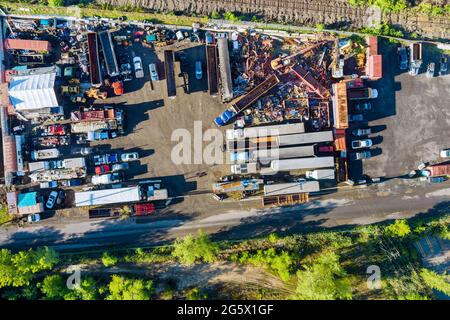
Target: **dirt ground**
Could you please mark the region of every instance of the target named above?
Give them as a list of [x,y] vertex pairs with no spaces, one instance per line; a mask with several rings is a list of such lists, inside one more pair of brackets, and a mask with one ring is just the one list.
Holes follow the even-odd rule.
[[[104,150],[123,151],[138,151],[141,157],[139,162],[131,163],[130,169],[126,172],[127,180],[139,180],[153,178],[161,178],[165,187],[169,190],[169,196],[176,197],[186,194],[190,197],[176,199],[170,207],[171,211],[189,214],[210,212],[219,204],[209,194],[205,197],[204,193],[210,193],[211,183],[221,176],[230,173],[229,165],[185,164],[175,164],[171,159],[171,151],[178,141],[171,141],[172,132],[177,129],[187,129],[192,137],[192,142],[201,136],[194,136],[194,121],[201,121],[202,131],[212,128],[217,128],[213,121],[214,117],[220,114],[225,107],[221,102],[219,97],[212,97],[207,93],[205,51],[204,46],[198,45],[185,50],[187,64],[182,66],[178,61],[175,66],[175,72],[177,88],[177,96],[173,99],[167,98],[163,64],[163,51],[145,48],[139,43],[134,43],[132,47],[125,48],[119,48],[119,52],[125,51],[131,56],[140,56],[143,62],[145,77],[141,79],[135,79],[125,83],[125,94],[100,102],[118,106],[125,110],[125,135],[114,139],[93,144]],[[157,63],[160,81],[153,81],[151,85],[148,64]],[[204,64],[202,81],[195,79],[195,66],[193,61],[201,60]],[[179,77],[181,69],[187,73],[189,94],[184,92],[183,77]],[[239,208],[247,207],[246,204],[224,203],[222,207]],[[192,148],[192,163],[194,159],[194,149]],[[203,146],[207,145],[206,141]]]

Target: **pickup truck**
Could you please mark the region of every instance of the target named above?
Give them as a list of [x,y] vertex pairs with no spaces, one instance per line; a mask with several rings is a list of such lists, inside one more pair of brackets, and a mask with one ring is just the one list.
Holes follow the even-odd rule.
[[91,179],[92,184],[96,185],[105,184],[110,184],[120,182],[123,180],[122,177],[123,176],[119,173],[110,173],[108,174],[100,175],[96,175],[92,176],[92,181]]
[[104,131],[95,131],[91,132],[88,132],[87,135],[87,141],[96,141],[105,140],[117,137],[117,133],[116,132]]
[[94,155],[94,165],[97,166],[107,164],[111,164],[118,163],[119,161],[119,155],[117,154],[106,154],[102,155]]

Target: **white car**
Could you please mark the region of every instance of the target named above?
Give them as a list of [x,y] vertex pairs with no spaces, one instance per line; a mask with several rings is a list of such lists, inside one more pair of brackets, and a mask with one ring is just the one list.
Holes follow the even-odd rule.
[[351,144],[353,149],[368,148],[372,146],[372,144],[373,144],[371,139],[365,139],[363,140],[353,140]]
[[443,159],[444,158],[450,157],[450,149],[444,149],[440,151],[440,155]]
[[135,72],[135,77],[138,78],[142,78],[144,77],[144,73],[143,68],[142,61],[140,57],[135,57],[134,56],[133,61]]
[[27,216],[27,221],[30,223],[38,222],[42,219],[41,218],[39,213],[35,214],[31,214]]
[[139,154],[136,152],[132,152],[130,153],[125,153],[121,155],[121,161],[124,162],[128,162],[136,160],[140,159],[139,158]]
[[52,209],[54,207],[56,200],[58,196],[58,192],[56,191],[52,191],[50,194],[48,199],[46,203],[46,208],[48,209]]
[[112,172],[116,172],[118,171],[125,170],[129,169],[129,164],[127,163],[121,163],[117,164],[114,164],[111,169]]

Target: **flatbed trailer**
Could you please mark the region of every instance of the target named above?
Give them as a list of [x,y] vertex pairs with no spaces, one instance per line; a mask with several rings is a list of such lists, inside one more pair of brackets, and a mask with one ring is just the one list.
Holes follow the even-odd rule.
[[282,195],[272,196],[264,196],[262,202],[263,206],[286,206],[298,204],[305,203],[309,201],[309,194],[307,193],[301,193],[297,194]]
[[298,134],[279,136],[278,139],[279,146],[298,145],[307,144],[311,144],[325,142],[333,142],[333,131],[320,131],[318,132],[314,132]]
[[218,80],[217,59],[216,46],[212,45],[207,45],[206,48],[207,67],[208,87],[209,93],[210,95],[214,95],[218,93]]
[[294,123],[292,124],[272,125],[268,126],[264,126],[248,127],[241,129],[227,129],[226,134],[227,140],[251,138],[263,137],[268,136],[273,136],[295,134],[305,133],[304,123]]

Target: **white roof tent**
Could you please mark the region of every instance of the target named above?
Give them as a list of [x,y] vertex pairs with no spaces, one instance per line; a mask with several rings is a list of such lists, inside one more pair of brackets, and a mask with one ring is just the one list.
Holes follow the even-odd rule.
[[9,89],[8,91],[10,100],[15,110],[20,111],[33,110],[58,107],[58,103],[54,89],[56,73],[47,73],[43,74],[37,74],[13,77],[9,85]]

